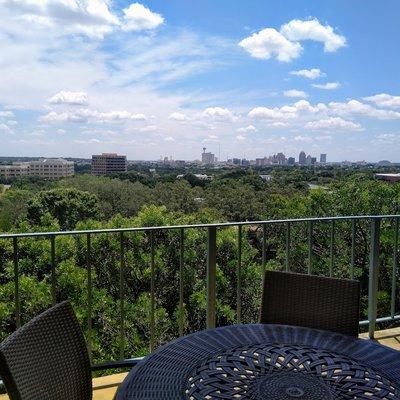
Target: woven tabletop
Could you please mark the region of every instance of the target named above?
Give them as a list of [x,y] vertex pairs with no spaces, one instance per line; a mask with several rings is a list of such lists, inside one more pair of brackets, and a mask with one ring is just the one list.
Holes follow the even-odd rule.
[[271,400],[280,399],[400,399],[400,354],[396,351],[367,340],[356,339],[349,336],[323,331],[291,326],[251,324],[252,325],[236,325],[198,332],[178,339],[160,348],[146,358],[131,371],[119,389],[116,400],[127,400],[188,399],[192,400],[213,399],[267,399]]

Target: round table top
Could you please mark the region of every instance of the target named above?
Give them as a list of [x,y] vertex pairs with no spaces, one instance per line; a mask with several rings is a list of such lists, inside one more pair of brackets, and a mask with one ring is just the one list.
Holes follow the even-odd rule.
[[199,399],[285,399],[289,400],[294,399],[400,399],[400,354],[396,351],[368,340],[359,339],[335,333],[293,326],[252,324],[248,325],[236,325],[201,331],[181,338],[161,347],[138,364],[126,377],[117,394],[116,400]]

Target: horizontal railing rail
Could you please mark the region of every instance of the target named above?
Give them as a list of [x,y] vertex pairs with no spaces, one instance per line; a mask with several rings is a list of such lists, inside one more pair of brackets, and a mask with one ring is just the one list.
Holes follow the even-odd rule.
[[[398,264],[398,243],[400,215],[362,215],[288,219],[184,225],[140,227],[125,228],[48,232],[6,233],[0,234],[0,240],[12,240],[12,263],[13,267],[15,322],[16,327],[21,326],[20,277],[19,240],[26,238],[44,238],[50,240],[50,268],[51,298],[54,305],[57,300],[57,277],[56,236],[86,236],[87,316],[86,326],[88,351],[92,359],[92,340],[93,328],[92,324],[93,304],[93,258],[92,239],[94,235],[106,233],[119,235],[119,326],[118,331],[120,347],[120,359],[109,363],[94,365],[94,369],[111,368],[116,365],[125,365],[126,317],[125,291],[126,287],[125,277],[126,267],[125,253],[126,249],[124,239],[126,233],[135,232],[145,232],[149,234],[150,252],[149,256],[150,278],[150,351],[155,350],[155,310],[155,256],[156,246],[153,233],[165,230],[176,230],[179,234],[179,306],[178,328],[180,336],[184,334],[184,284],[185,254],[185,231],[189,229],[207,229],[206,285],[206,327],[211,328],[216,327],[216,315],[217,293],[216,287],[217,265],[217,229],[233,227],[237,228],[236,293],[236,323],[242,323],[242,284],[241,273],[243,266],[242,254],[243,226],[262,226],[261,241],[261,271],[265,272],[267,261],[266,252],[267,230],[268,225],[284,225],[285,242],[284,247],[285,259],[283,267],[287,271],[291,271],[292,231],[294,224],[307,223],[307,274],[313,274],[314,242],[314,231],[317,223],[330,223],[329,244],[329,276],[333,276],[335,265],[335,239],[337,232],[337,226],[340,221],[351,221],[350,277],[355,278],[355,260],[357,221],[370,222],[368,292],[368,319],[360,321],[360,326],[368,326],[369,337],[373,338],[377,323],[400,320],[400,315],[396,315],[396,292]],[[390,294],[390,304],[391,314],[387,316],[377,317],[377,310],[381,222],[385,220],[390,221],[394,227],[392,272]]]

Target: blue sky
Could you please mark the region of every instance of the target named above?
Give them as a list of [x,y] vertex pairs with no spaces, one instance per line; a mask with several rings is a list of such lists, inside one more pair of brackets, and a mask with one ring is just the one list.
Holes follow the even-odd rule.
[[0,0],[0,139],[0,156],[65,156],[88,157],[93,153],[114,151],[127,154],[130,159],[157,159],[161,156],[171,156],[175,159],[198,159],[203,147],[227,157],[260,157],[280,151],[295,157],[301,149],[311,154],[328,153],[328,160],[382,160],[400,161],[400,4],[397,0],[381,2],[367,0],[266,2],[262,1],[148,1],[141,3],[125,1],[85,0]]

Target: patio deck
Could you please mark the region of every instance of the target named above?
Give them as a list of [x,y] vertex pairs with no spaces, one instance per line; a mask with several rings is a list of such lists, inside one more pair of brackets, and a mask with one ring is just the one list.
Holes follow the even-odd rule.
[[[93,400],[112,400],[119,385],[128,373],[120,373],[93,379]],[[376,340],[381,344],[395,349],[400,351],[400,327],[390,329],[377,331],[376,330],[375,335]],[[368,337],[368,333],[360,334],[360,338],[367,339]],[[5,395],[0,395],[0,400],[7,400],[9,396]]]

